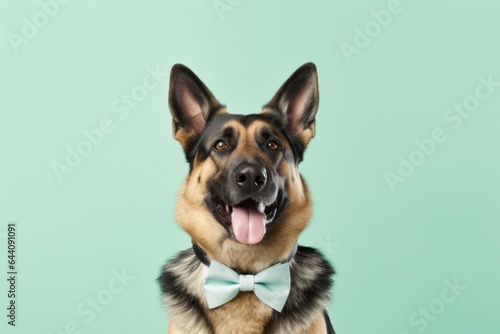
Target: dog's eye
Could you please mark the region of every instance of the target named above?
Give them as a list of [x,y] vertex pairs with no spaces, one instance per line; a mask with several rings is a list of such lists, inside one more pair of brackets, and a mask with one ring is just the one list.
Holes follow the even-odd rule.
[[270,151],[275,151],[279,148],[278,144],[274,141],[270,141],[267,145],[268,149],[272,150]]
[[227,148],[227,144],[222,140],[218,140],[215,144],[214,147],[216,150],[221,151],[226,149]]

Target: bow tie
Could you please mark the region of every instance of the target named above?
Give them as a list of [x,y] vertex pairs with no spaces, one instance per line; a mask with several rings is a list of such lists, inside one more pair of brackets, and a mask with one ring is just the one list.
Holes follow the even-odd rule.
[[210,309],[218,307],[226,303],[235,298],[239,291],[254,291],[255,295],[264,303],[279,312],[283,309],[290,291],[290,274],[288,262],[276,264],[255,275],[241,275],[224,265],[216,261],[212,260],[205,277],[204,284],[205,295]]

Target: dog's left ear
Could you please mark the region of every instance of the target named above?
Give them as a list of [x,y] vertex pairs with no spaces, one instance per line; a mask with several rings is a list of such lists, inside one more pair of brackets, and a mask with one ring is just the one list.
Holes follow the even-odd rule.
[[200,79],[188,68],[181,64],[177,64],[172,67],[170,78],[169,105],[173,120],[173,132],[174,136],[181,144],[185,150],[187,145],[203,131],[206,123],[210,117],[216,114],[225,112],[225,108],[221,105],[210,91]]
[[287,80],[278,91],[270,102],[264,108],[264,112],[273,112],[278,111],[285,117],[285,121],[290,132],[298,137],[305,148],[309,142],[315,135],[315,116],[317,112],[319,102],[318,79],[316,67],[313,63],[306,63],[296,70]]

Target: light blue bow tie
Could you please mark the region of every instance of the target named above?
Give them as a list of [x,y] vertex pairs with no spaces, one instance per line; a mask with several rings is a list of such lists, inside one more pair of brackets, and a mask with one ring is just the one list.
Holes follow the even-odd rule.
[[226,266],[216,261],[212,260],[205,277],[204,284],[205,295],[210,309],[218,307],[226,303],[235,298],[239,291],[254,291],[255,295],[264,303],[279,312],[282,310],[288,297],[290,290],[290,279],[289,262],[274,265],[255,275],[240,275]]

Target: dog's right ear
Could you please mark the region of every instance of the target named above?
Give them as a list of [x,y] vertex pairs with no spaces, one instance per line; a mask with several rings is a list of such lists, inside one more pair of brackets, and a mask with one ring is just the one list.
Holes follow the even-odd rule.
[[170,110],[173,117],[173,134],[175,139],[179,141],[185,150],[188,144],[202,132],[208,119],[215,114],[225,112],[225,108],[217,101],[213,95],[200,79],[188,68],[181,64],[177,64],[172,67],[170,78],[169,103]]

